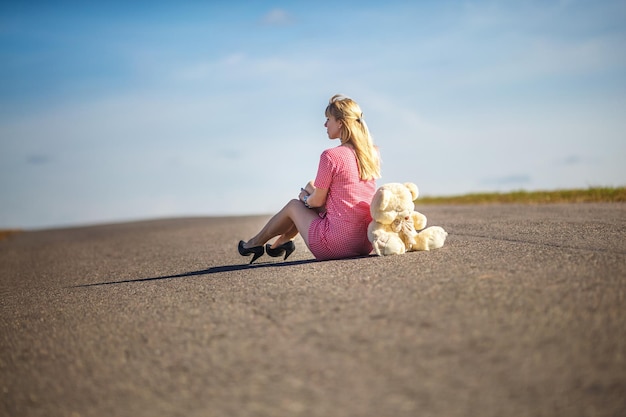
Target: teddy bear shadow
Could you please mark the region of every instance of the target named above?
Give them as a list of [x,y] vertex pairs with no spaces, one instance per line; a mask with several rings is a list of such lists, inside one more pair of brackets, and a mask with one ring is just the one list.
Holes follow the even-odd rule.
[[132,279],[119,280],[71,286],[70,288],[79,288],[110,285],[130,283],[135,283],[164,280],[187,278],[199,276],[224,273],[245,270],[268,268],[281,268],[293,266],[334,261],[334,262],[371,257],[376,255],[367,255],[335,260],[324,260],[310,259],[279,262],[269,262],[253,264],[242,264],[217,266],[206,269],[191,271],[179,274],[167,275],[155,277],[148,277]]

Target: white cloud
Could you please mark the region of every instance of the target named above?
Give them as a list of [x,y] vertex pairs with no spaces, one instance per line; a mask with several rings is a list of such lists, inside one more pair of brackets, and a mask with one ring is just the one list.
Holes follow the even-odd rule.
[[[524,45],[515,49],[507,48],[507,42],[499,42],[486,50],[477,53],[472,66],[457,77],[450,85],[453,89],[462,86],[488,86],[492,87],[505,84],[515,84],[540,81],[554,76],[567,77],[598,73],[610,69],[623,70],[626,66],[626,59],[623,54],[616,53],[620,47],[615,40],[598,38],[579,41],[565,41],[547,38],[536,38],[531,35],[514,41],[509,40],[508,44]],[[476,61],[481,60],[480,64]]]
[[273,26],[282,26],[291,25],[294,21],[293,16],[285,10],[279,8],[275,8],[262,17],[261,22],[266,25]]
[[[330,32],[331,22],[318,22],[319,14],[301,14],[303,31],[290,38],[286,30],[260,26],[256,12],[237,21],[194,21],[190,30],[185,22],[173,22],[164,33],[158,26],[131,42],[112,39],[131,58],[130,76],[115,89],[106,89],[107,96],[46,98],[51,104],[43,114],[30,108],[22,117],[0,120],[0,185],[12,204],[11,226],[107,220],[132,216],[257,213],[275,211],[314,175],[320,151],[335,144],[323,135],[323,110],[332,93],[346,93],[360,102],[384,161],[382,181],[415,181],[424,194],[440,195],[518,186],[549,188],[608,183],[624,177],[624,81],[623,29],[601,30],[594,20],[581,31],[581,3],[569,4],[579,12],[576,19],[552,3],[545,7],[536,2],[515,3],[471,2],[473,9],[428,6],[428,25],[399,27],[415,18],[422,6],[392,5],[357,13],[359,25],[373,28],[344,44],[331,41],[354,28],[342,27]],[[280,26],[293,23],[293,16],[284,9],[274,9],[260,19],[263,25]],[[96,77],[108,77],[105,66],[101,73],[64,82],[90,86]],[[35,210],[46,198],[47,213]],[[345,16],[346,9],[338,6],[336,14]],[[152,39],[169,40],[164,46]],[[252,208],[250,196],[258,196]]]
[[206,85],[197,83],[203,81],[210,82],[211,89],[219,86],[220,82],[229,81],[240,82],[248,84],[257,82],[256,86],[273,84],[284,88],[285,83],[301,81],[323,80],[325,75],[332,73],[332,66],[314,53],[307,57],[299,56],[275,55],[268,54],[262,57],[254,57],[244,53],[236,52],[214,60],[183,62],[172,68],[170,79],[174,81],[180,81],[194,84],[196,90]]

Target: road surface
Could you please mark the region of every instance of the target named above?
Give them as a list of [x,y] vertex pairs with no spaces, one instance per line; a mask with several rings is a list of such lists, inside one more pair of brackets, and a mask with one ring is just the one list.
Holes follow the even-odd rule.
[[25,232],[0,241],[0,416],[149,416],[391,416],[497,416],[626,416],[626,204],[608,204],[451,206],[420,207],[431,225],[442,225],[450,234],[443,249],[392,256],[316,262],[301,240],[296,240],[297,250],[287,262],[265,256],[250,267],[236,251],[237,241],[256,233],[268,216],[176,219]]

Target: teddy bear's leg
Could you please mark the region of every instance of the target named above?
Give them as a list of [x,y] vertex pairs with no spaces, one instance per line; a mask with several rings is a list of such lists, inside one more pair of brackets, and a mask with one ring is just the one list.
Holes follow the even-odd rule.
[[415,239],[416,243],[412,248],[412,250],[418,250],[427,251],[433,249],[441,248],[444,244],[446,238],[448,234],[444,229],[438,226],[432,226],[420,231]]
[[402,254],[406,252],[406,248],[402,240],[395,234],[388,233],[383,231],[379,231],[376,236],[372,241],[372,245],[376,254],[380,256],[385,256],[397,254]]
[[372,221],[368,226],[368,230],[367,232],[368,238],[371,243],[376,254],[380,256],[384,256],[386,251],[391,234],[388,230],[388,226]]

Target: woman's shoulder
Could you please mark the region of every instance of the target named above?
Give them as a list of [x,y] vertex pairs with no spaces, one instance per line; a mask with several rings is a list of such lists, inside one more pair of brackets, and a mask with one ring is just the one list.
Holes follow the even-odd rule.
[[353,154],[353,150],[350,148],[346,146],[341,145],[339,146],[327,149],[322,152],[322,155],[333,156],[339,156],[349,154]]
[[320,157],[320,160],[327,165],[331,165],[337,168],[351,166],[356,163],[356,159],[355,155],[354,150],[348,147],[344,146],[338,146],[336,147],[327,149],[323,151]]

